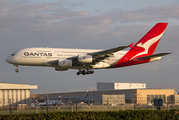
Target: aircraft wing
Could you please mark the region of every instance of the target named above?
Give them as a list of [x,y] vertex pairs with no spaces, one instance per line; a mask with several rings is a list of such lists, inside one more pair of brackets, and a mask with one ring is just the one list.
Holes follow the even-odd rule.
[[119,46],[121,47],[111,48],[113,49],[104,50],[96,52],[91,53],[87,53],[87,55],[89,55],[93,56],[94,60],[92,63],[79,63],[77,59],[78,59],[78,56],[77,56],[70,58],[68,58],[74,60],[74,64],[79,64],[77,65],[84,64],[87,66],[89,66],[94,65],[103,60],[108,58],[109,57],[113,57],[114,56],[113,53],[124,49],[130,46]]
[[[89,66],[94,65],[99,62],[103,60],[109,58],[107,57],[112,57],[114,56],[113,53],[124,49],[130,46],[121,46],[119,47],[118,47],[106,50],[98,51],[99,52],[88,53],[85,55],[89,55],[93,56],[94,60],[92,63],[83,63],[78,62],[78,56],[67,58],[68,59],[74,60],[73,61],[73,65],[78,65],[83,64],[83,65],[85,64],[85,66]],[[58,65],[58,60],[52,60],[54,61],[49,61],[48,63],[54,66],[59,66]],[[56,70],[60,71],[67,70],[69,69],[60,69],[57,67]]]
[[121,46],[119,47],[118,47],[110,49],[97,52],[92,53],[88,53],[88,55],[93,55],[94,56],[98,55],[98,56],[111,54],[118,51],[122,50],[130,46]]

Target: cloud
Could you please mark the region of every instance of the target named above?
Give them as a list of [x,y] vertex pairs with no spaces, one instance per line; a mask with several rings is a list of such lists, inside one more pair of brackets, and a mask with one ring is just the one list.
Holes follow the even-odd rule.
[[178,10],[179,5],[171,5],[167,6],[155,7],[150,7],[143,9],[143,13],[144,13],[150,16],[153,16],[163,19],[171,18],[169,19],[173,18],[178,19],[179,17],[179,8]]
[[[36,4],[32,4],[26,5],[26,3],[22,2],[13,3],[9,2],[2,2],[1,0],[0,16],[1,22],[1,26],[5,28],[20,27],[20,28],[27,27],[27,28],[29,27],[36,28],[52,24],[56,22],[58,20],[72,19],[72,18],[80,16],[84,16],[89,15],[89,12],[85,11],[71,11],[67,9],[63,8],[62,3],[50,3]],[[58,6],[56,9],[55,6]],[[5,6],[7,7],[4,7]]]
[[[66,41],[72,40],[77,43],[83,43],[83,40],[86,39],[85,42],[87,41],[92,42],[100,39],[106,41],[108,41],[104,39],[111,39],[114,37],[118,38],[122,38],[126,34],[125,29],[127,32],[130,28],[132,31],[136,30],[133,26],[127,27],[122,25],[125,23],[131,23],[153,21],[165,20],[169,17],[163,13],[166,11],[170,11],[173,15],[178,14],[177,12],[173,13],[172,7],[168,6],[161,7],[159,8],[155,7],[145,8],[139,10],[127,11],[116,9],[110,12],[99,15],[94,16],[88,11],[74,11],[71,9],[65,8],[64,4],[74,4],[76,7],[75,3],[66,3],[62,2],[54,3],[44,3],[40,4],[36,3],[32,4],[28,4],[25,2],[20,1],[20,2],[1,1],[0,14],[0,18],[1,20],[0,25],[1,27],[0,32],[0,36],[1,40],[8,40],[13,39],[17,42],[24,42],[24,43],[28,42],[28,45],[33,45],[29,42],[35,43],[43,39],[45,44],[47,43],[47,40],[51,39],[54,43],[62,39],[64,40],[62,44]],[[158,9],[162,9],[162,12],[152,12],[155,10],[157,11]],[[175,10],[178,7],[174,7]],[[144,29],[147,26],[143,26]],[[135,33],[135,32],[131,32],[131,34]],[[79,39],[73,39],[77,37]],[[142,29],[137,29],[139,31]]]
[[117,23],[119,22],[124,23],[128,23],[132,22],[132,23],[136,22],[141,24],[141,22],[145,22],[145,24],[148,20],[148,22],[157,21],[166,21],[172,19],[178,19],[179,17],[179,11],[178,9],[179,5],[175,4],[177,5],[172,5],[156,7],[148,7],[135,10],[127,10],[115,9],[107,13],[105,13],[106,16],[110,16],[114,23],[117,22]]

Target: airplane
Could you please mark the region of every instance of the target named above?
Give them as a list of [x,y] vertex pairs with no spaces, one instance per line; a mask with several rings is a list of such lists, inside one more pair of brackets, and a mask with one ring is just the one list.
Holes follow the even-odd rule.
[[49,100],[48,96],[46,94],[46,101],[42,102],[39,103],[33,96],[32,99],[35,106],[47,106],[48,103],[49,107],[51,105],[63,105],[64,103],[62,102],[64,102],[61,96],[59,96],[58,100]]
[[[16,72],[19,72],[18,67],[18,65],[29,66],[43,66],[54,67],[56,71],[65,71],[69,69],[78,69],[77,75],[83,74],[84,75],[92,74],[94,73],[93,69],[108,69],[122,67],[146,63],[154,61],[161,60],[164,55],[172,54],[170,53],[165,53],[153,54],[155,49],[157,46],[168,24],[169,23],[162,22],[164,23],[158,23],[147,33],[134,45],[134,43],[131,44],[127,46],[121,46],[114,48],[105,50],[89,49],[82,49],[48,48],[27,48],[19,50],[8,56],[6,60],[7,62],[16,66]],[[126,48],[131,48],[128,50],[124,51],[122,50]]]
[[46,106],[48,104],[45,102],[41,102],[39,103],[33,96],[32,99],[35,106]]
[[58,100],[54,100],[52,101],[54,104],[54,101],[56,105],[64,105],[65,103],[65,102],[61,96],[58,96]]
[[58,96],[58,100],[62,102],[64,102],[63,98],[60,96]]

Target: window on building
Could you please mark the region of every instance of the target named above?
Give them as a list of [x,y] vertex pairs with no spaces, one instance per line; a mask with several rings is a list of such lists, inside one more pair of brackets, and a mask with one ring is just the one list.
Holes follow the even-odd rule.
[[151,96],[149,95],[147,95],[147,103],[150,103],[151,101]]
[[162,98],[160,94],[158,98],[161,99],[162,99]]
[[165,95],[147,95],[147,103],[153,103],[154,101],[154,99],[163,99],[163,102],[167,102],[165,100]]
[[165,95],[162,95],[163,102],[167,102],[165,100]]
[[153,103],[154,97],[154,95],[151,95],[151,103]]

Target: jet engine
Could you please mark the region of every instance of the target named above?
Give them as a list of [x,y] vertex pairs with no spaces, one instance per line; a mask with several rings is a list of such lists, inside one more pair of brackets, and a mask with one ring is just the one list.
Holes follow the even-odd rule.
[[72,67],[72,60],[67,59],[63,60],[59,59],[58,62],[58,66],[61,67]]
[[78,62],[85,63],[92,63],[93,61],[93,57],[90,55],[78,55]]

